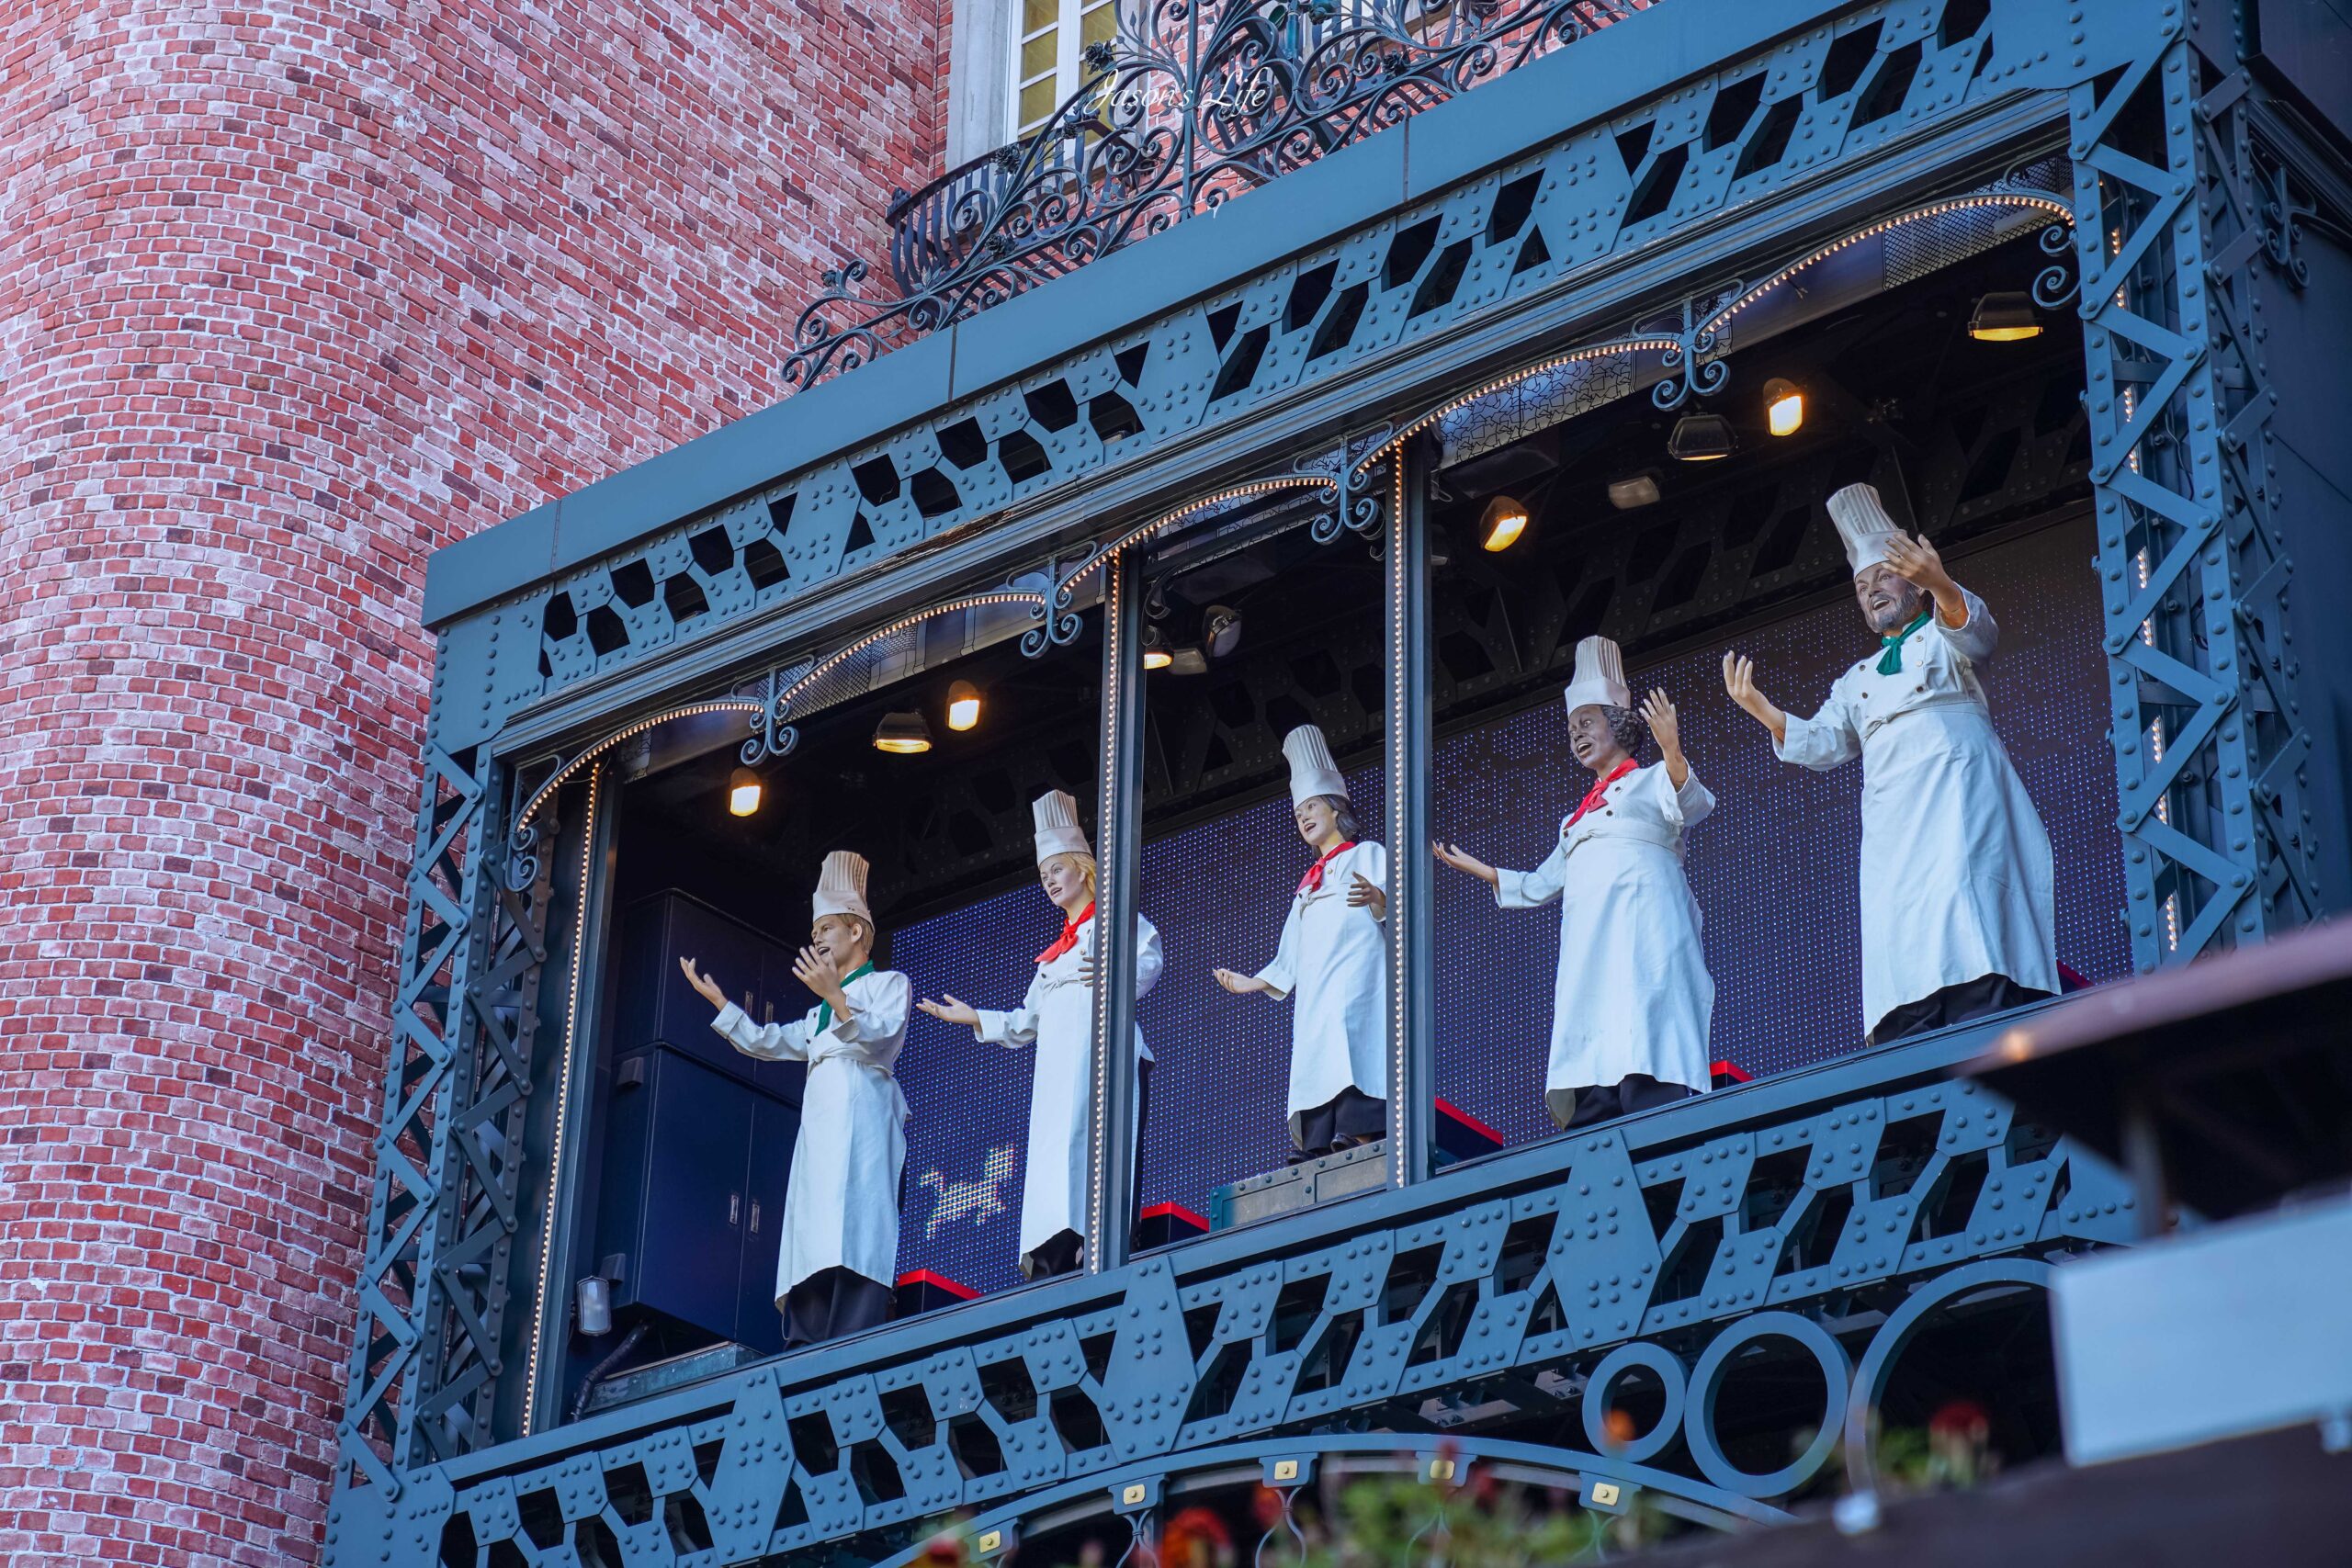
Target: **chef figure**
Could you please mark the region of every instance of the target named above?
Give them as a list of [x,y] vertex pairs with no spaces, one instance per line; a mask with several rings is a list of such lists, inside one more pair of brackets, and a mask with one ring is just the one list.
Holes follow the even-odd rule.
[[1381,843],[1361,840],[1362,829],[1323,733],[1312,725],[1293,729],[1283,740],[1297,829],[1317,857],[1297,885],[1272,962],[1253,976],[1216,968],[1214,977],[1230,994],[1264,993],[1278,1002],[1296,995],[1287,1112],[1296,1161],[1379,1139],[1385,1132],[1387,957],[1385,935],[1386,854]]
[[[1548,857],[1534,873],[1498,870],[1448,842],[1435,845],[1438,860],[1491,883],[1502,908],[1532,908],[1560,898],[1562,924],[1544,1100],[1555,1125],[1577,1128],[1704,1091],[1711,1080],[1708,1044],[1714,988],[1703,959],[1700,913],[1682,870],[1683,833],[1713,811],[1714,798],[1692,773],[1680,747],[1676,710],[1662,691],[1653,690],[1635,713],[1615,642],[1589,636],[1578,643],[1573,680],[1565,692],[1572,753],[1596,780],[1561,827]],[[1659,747],[1660,764],[1642,768],[1634,757],[1645,723]]]
[[[1074,1271],[1082,1264],[1086,1224],[1087,1177],[1094,1079],[1096,862],[1077,819],[1073,796],[1057,790],[1032,803],[1040,885],[1065,919],[1059,934],[1036,958],[1036,967],[1020,1008],[1007,1011],[974,1008],[951,995],[916,1004],[933,1018],[971,1028],[978,1039],[1012,1048],[1035,1047],[1019,1245],[1023,1275],[1031,1279]],[[1136,994],[1139,999],[1157,982],[1163,965],[1159,937],[1151,921],[1137,916],[1135,951]],[[1139,1074],[1136,1132],[1148,1107],[1151,1057],[1138,1027],[1133,1036]]]
[[690,985],[718,1010],[712,1027],[739,1051],[752,1057],[808,1063],[797,1138],[792,1150],[779,1250],[776,1295],[787,1345],[806,1344],[877,1326],[889,1316],[896,1264],[908,1105],[892,1072],[905,1036],[911,988],[906,975],[875,969],[870,955],[876,930],[865,896],[869,865],[859,854],[836,851],[826,856],[814,898],[811,941],[793,964],[794,977],[820,998],[820,1004],[798,1021],[756,1025],[688,955],[679,960]]
[[1984,603],[1949,576],[1934,546],[1899,533],[1872,486],[1859,483],[1833,494],[1827,506],[1845,545],[1861,612],[1882,647],[1838,677],[1819,712],[1809,719],[1784,713],[1757,691],[1750,660],[1729,653],[1723,663],[1731,697],[1770,731],[1781,760],[1822,772],[1861,755],[1864,770],[1860,886],[1863,1024],[1873,1044],[1995,1012],[2057,991],[2052,852],[2043,826],[1992,724],[1978,671],[1993,655],[1998,630]]

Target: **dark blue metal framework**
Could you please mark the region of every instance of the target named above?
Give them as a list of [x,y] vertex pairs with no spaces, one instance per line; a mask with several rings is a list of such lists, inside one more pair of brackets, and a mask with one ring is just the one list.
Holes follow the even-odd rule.
[[[1926,203],[2043,203],[2074,229],[2135,959],[2143,968],[2309,919],[2319,909],[2285,592],[2289,527],[2266,480],[2266,363],[2253,313],[2295,267],[2296,217],[2317,201],[2225,22],[2177,0],[1672,0],[1300,172],[1292,216],[1225,210],[1235,254],[1337,189],[1394,191],[1368,213],[1351,194],[1323,233],[1139,320],[1103,318],[1091,339],[933,400],[887,429],[857,429],[836,397],[806,415],[842,439],[785,471],[748,474],[741,443],[713,446],[709,504],[566,534],[560,510],[466,554],[487,598],[435,589],[441,640],[329,1549],[339,1562],[725,1563],[831,1542],[845,1556],[888,1557],[951,1506],[1002,1522],[1099,1486],[1118,1508],[1212,1462],[1341,1451],[1340,1425],[1430,1426],[1429,1401],[1469,1393],[1595,1422],[1618,1372],[1639,1365],[1678,1392],[1657,1448],[1679,1438],[1703,1481],[1565,1450],[1544,1462],[1744,1517],[1807,1482],[1928,1307],[1952,1292],[2027,1287],[2049,1256],[2130,1237],[2129,1195],[2109,1173],[1938,1075],[1981,1043],[1968,1037],[1877,1052],[1426,1180],[1427,923],[1416,878],[1395,893],[1399,1130],[1389,1191],[1135,1261],[1106,1247],[1089,1275],[982,1302],[550,1430],[540,1343],[560,1328],[565,1107],[581,1092],[574,1038],[601,855],[599,746],[695,703],[755,712],[757,748],[787,749],[794,696],[837,649],[976,595],[1035,609],[1034,651],[1057,658],[1082,612],[1104,615],[1103,942],[1113,949],[1134,903],[1140,547],[1205,510],[1269,450],[1310,454],[1252,480],[1326,507],[1320,538],[1372,537],[1390,571],[1389,831],[1419,841],[1429,711],[1419,426],[1467,393],[1514,383],[1540,344],[1575,343],[1649,381],[1661,406],[1722,385],[1745,284]],[[1734,1471],[1714,1435],[1716,1379],[1739,1345],[1780,1335],[1818,1356],[1832,1394],[1815,1449],[1770,1476]],[[1109,1065],[1097,1100],[1097,1216],[1125,1209],[1125,1079]],[[808,399],[869,382],[879,406],[932,360],[919,343]],[[2058,151],[2073,189],[2053,202],[2007,171]],[[1588,64],[1643,88],[1618,102],[1577,74]],[[1116,983],[1099,1001],[1112,1038],[1134,1002]],[[1139,276],[1144,245],[1091,265]]]

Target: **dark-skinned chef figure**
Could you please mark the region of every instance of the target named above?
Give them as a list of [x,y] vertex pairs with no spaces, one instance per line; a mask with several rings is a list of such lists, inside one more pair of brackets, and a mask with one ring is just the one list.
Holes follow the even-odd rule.
[[[1594,781],[1559,829],[1548,856],[1533,873],[1498,870],[1452,842],[1434,845],[1439,861],[1487,882],[1504,908],[1532,908],[1560,900],[1561,930],[1545,1088],[1545,1105],[1556,1125],[1569,1129],[1654,1108],[1709,1089],[1709,1039],[1714,987],[1702,949],[1700,912],[1683,871],[1684,833],[1712,812],[1715,799],[1692,772],[1681,748],[1677,710],[1662,690],[1653,690],[1636,710],[1615,642],[1594,635],[1579,641],[1572,681],[1565,691],[1572,753]],[[1634,757],[1645,728],[1659,748],[1659,764],[1640,767]]]
[[814,898],[811,940],[792,966],[795,977],[820,999],[816,1009],[790,1022],[756,1025],[688,955],[679,960],[689,984],[718,1010],[712,1028],[747,1056],[808,1064],[798,1134],[791,1152],[775,1290],[787,1345],[801,1345],[876,1327],[889,1317],[899,1242],[899,1190],[906,1155],[904,1126],[910,1109],[893,1073],[910,1012],[911,985],[904,974],[876,970],[871,959],[876,929],[865,897],[868,864],[860,855],[836,851],[826,856]]
[[1272,961],[1253,976],[1219,967],[1213,976],[1227,992],[1295,1002],[1287,1110],[1295,1162],[1378,1140],[1385,1133],[1387,957],[1385,933],[1386,852],[1381,843],[1364,840],[1341,774],[1320,729],[1309,724],[1294,728],[1283,740],[1297,831],[1317,856],[1296,886]]
[[1808,718],[1784,713],[1759,692],[1749,659],[1726,653],[1723,674],[1731,698],[1769,730],[1781,760],[1822,772],[1860,756],[1864,769],[1860,885],[1863,1028],[1871,1044],[1936,1030],[2056,993],[2052,852],[2042,823],[1993,725],[1980,675],[1995,652],[1998,629],[1982,599],[1952,580],[1934,546],[1899,531],[1873,487],[1859,483],[1831,495],[1827,506],[1847,549],[1857,603],[1881,647],[1838,677],[1818,713]]

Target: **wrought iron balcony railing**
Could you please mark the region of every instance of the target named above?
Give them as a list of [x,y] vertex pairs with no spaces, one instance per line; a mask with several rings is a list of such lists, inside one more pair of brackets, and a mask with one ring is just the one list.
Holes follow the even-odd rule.
[[1118,39],[1087,47],[1087,80],[1036,132],[897,197],[891,206],[890,289],[872,289],[864,260],[825,273],[821,293],[801,311],[786,379],[795,389],[862,363],[923,333],[947,326],[1132,242],[1216,208],[1227,199],[1655,4],[1656,0],[1149,0],[1148,6],[1123,6]]

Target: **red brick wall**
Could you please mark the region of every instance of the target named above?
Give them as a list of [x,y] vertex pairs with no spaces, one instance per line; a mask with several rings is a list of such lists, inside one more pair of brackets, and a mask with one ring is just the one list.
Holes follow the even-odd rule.
[[0,1552],[14,1561],[282,1563],[317,1557],[352,1317],[352,1272],[388,1024],[400,886],[414,808],[428,647],[414,620],[429,549],[774,400],[797,305],[837,251],[877,254],[886,193],[936,172],[943,36],[935,0],[741,0],[731,5],[279,0],[19,0],[0,9]]

